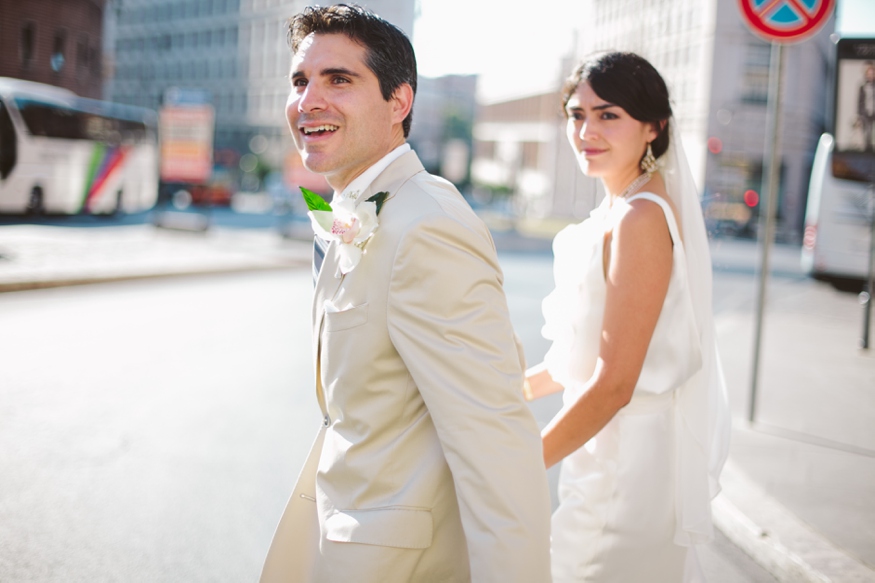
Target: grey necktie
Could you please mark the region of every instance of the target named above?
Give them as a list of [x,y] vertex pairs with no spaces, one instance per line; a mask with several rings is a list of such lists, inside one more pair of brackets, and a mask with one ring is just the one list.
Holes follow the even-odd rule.
[[317,279],[320,271],[329,242],[317,236],[314,237],[313,256],[313,280],[315,285]]

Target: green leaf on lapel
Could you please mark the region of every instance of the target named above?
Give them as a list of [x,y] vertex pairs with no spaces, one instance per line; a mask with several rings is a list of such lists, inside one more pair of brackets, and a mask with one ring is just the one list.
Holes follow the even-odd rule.
[[303,197],[310,211],[332,211],[331,206],[319,195],[303,187],[299,187],[302,192]]
[[384,191],[377,193],[365,200],[368,202],[374,202],[376,205],[376,213],[379,214],[383,205],[389,194],[388,192]]

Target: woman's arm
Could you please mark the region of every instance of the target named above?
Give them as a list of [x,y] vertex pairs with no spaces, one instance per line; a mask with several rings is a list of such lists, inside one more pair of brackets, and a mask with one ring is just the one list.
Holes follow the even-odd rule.
[[672,241],[662,209],[652,201],[640,200],[632,203],[629,210],[614,228],[609,244],[608,267],[606,271],[606,305],[598,358],[595,370],[580,398],[572,405],[562,410],[542,432],[545,463],[548,468],[579,448],[597,434],[632,397],[667,291],[672,269]]

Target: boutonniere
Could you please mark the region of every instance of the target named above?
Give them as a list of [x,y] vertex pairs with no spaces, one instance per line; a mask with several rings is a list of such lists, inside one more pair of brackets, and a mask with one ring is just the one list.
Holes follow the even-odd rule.
[[361,259],[365,245],[375,232],[379,224],[377,217],[389,192],[380,192],[356,205],[356,197],[344,197],[334,201],[333,206],[329,204],[319,195],[301,186],[300,188],[309,210],[308,215],[315,233],[325,240],[338,242],[340,261],[340,271],[344,274],[348,273],[357,266]]

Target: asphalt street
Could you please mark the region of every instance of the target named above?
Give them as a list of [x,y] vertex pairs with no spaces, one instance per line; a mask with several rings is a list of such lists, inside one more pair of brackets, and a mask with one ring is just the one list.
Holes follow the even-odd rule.
[[[116,283],[7,293],[0,296],[0,355],[0,465],[5,469],[0,484],[0,582],[235,582],[256,580],[273,529],[319,421],[313,390],[309,317],[312,283],[308,269]],[[548,347],[540,335],[540,301],[552,284],[549,254],[502,255],[511,314],[531,362],[539,360]],[[716,541],[703,550],[702,561],[712,583],[775,580],[720,534]],[[558,407],[557,397],[534,404],[533,411],[543,426]],[[719,288],[741,295],[738,285]]]

